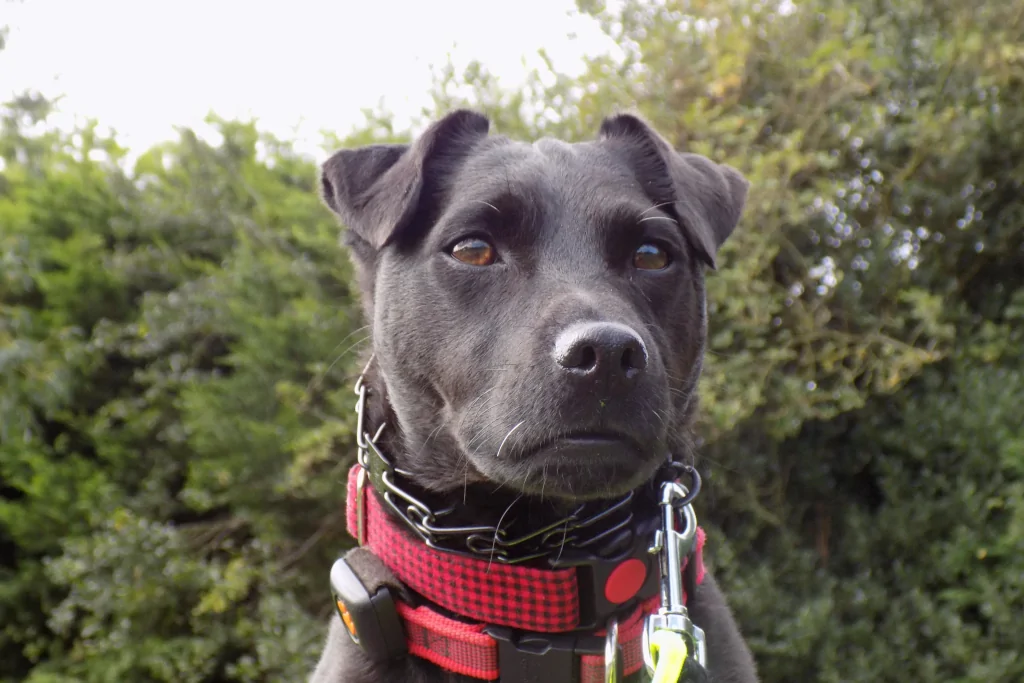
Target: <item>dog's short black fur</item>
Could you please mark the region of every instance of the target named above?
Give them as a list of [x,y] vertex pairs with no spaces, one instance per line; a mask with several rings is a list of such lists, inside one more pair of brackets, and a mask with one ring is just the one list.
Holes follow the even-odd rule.
[[[704,267],[714,267],[717,250],[736,226],[747,194],[747,181],[736,171],[694,154],[678,153],[640,118],[623,114],[605,119],[595,141],[571,144],[549,138],[530,144],[488,134],[488,119],[470,111],[455,111],[434,124],[412,145],[376,145],[336,152],[322,167],[323,197],[345,226],[371,326],[375,363],[369,374],[371,430],[386,421],[381,447],[425,489],[464,498],[467,507],[491,519],[496,485],[555,514],[562,505],[620,495],[648,480],[668,453],[692,461],[691,430],[706,335]],[[722,683],[749,683],[757,680],[752,658],[711,575],[690,602],[691,616],[707,633],[712,680]],[[352,683],[469,681],[412,658],[388,667],[372,665],[345,635],[336,617],[313,683]]]

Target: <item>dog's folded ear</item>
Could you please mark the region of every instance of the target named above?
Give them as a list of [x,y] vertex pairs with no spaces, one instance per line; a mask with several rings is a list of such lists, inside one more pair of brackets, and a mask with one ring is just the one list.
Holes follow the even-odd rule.
[[346,226],[375,250],[386,246],[413,223],[424,204],[432,198],[438,188],[427,186],[428,179],[444,178],[445,173],[463,160],[475,144],[488,135],[489,120],[480,114],[466,110],[456,110],[433,124],[411,145],[373,145],[337,151],[322,165],[321,188],[324,201]]
[[703,156],[675,151],[669,143],[639,117],[628,114],[621,114],[604,119],[599,135],[601,141],[614,146],[616,152],[624,156],[652,201],[671,207],[702,261],[714,270],[717,251],[734,230],[742,213],[750,183],[738,172],[729,166],[717,164]]

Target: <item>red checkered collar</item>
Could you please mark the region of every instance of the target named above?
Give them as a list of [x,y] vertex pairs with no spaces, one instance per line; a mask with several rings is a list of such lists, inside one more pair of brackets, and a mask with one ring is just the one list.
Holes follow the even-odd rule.
[[[510,637],[523,641],[523,636],[587,632],[604,639],[604,621],[595,622],[595,615],[611,612],[617,619],[624,675],[629,676],[643,667],[641,644],[644,617],[659,608],[658,567],[653,555],[635,554],[599,568],[584,565],[550,569],[505,564],[431,548],[384,509],[373,488],[360,489],[361,466],[357,464],[350,470],[347,516],[348,531],[376,556],[417,599],[396,605],[403,623],[409,652],[449,671],[484,680],[496,680],[499,676],[499,652]],[[598,654],[581,655],[579,683],[604,681],[604,658]],[[698,528],[694,564],[685,571],[699,585],[705,576],[702,555],[705,534]]]

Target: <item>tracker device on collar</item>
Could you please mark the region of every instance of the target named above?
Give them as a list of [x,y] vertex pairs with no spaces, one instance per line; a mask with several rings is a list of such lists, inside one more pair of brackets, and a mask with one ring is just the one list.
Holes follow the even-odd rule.
[[395,600],[389,587],[385,585],[366,585],[347,560],[341,559],[332,566],[330,580],[336,607],[350,638],[378,661],[397,658],[408,654],[404,631],[397,610]]

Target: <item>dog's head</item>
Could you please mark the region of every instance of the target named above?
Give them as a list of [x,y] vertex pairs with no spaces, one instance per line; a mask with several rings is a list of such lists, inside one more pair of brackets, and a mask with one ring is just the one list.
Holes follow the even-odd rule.
[[412,145],[377,145],[338,151],[323,165],[322,188],[326,204],[342,218],[361,284],[383,387],[403,443],[393,456],[429,490],[453,490],[468,482],[495,482],[525,493],[579,501],[621,494],[648,480],[669,453],[685,453],[706,337],[704,266],[714,267],[716,251],[737,225],[749,186],[738,172],[697,155],[678,153],[643,121],[629,114],[606,118],[596,141],[574,144],[547,139],[531,144],[488,135],[488,120],[475,112],[456,111],[435,123]]

